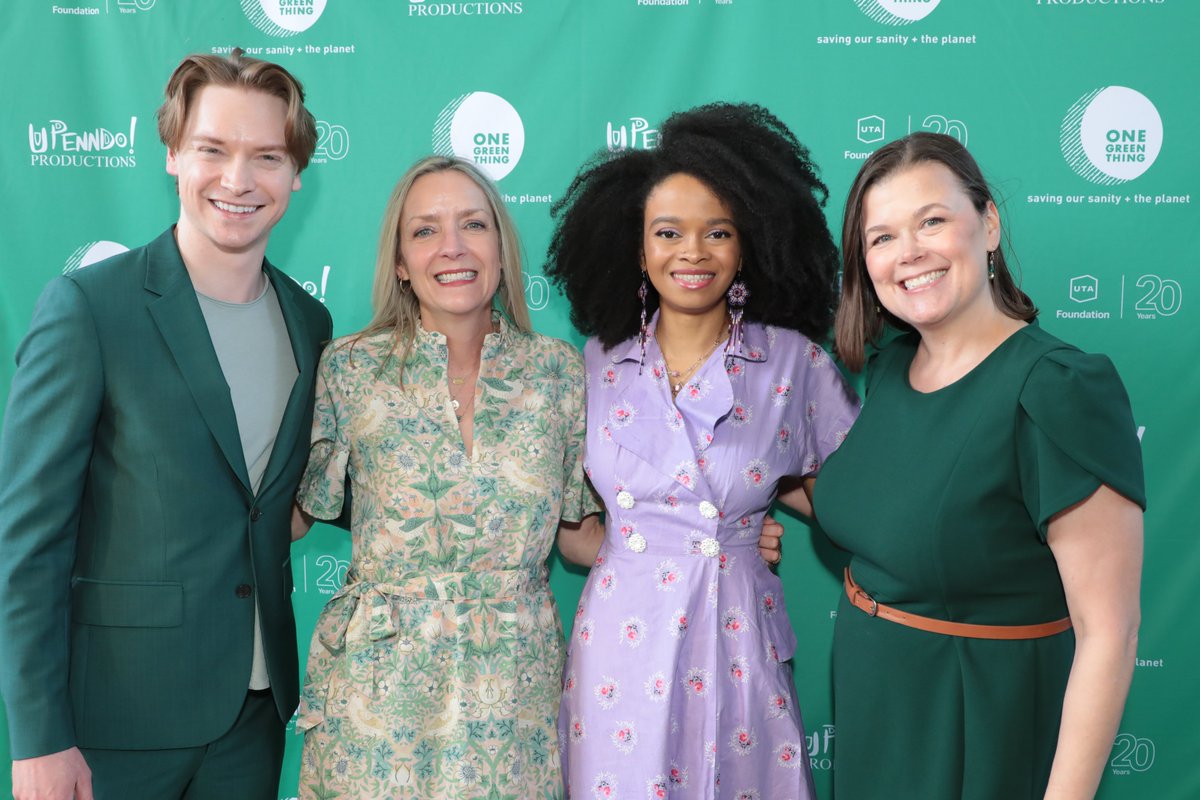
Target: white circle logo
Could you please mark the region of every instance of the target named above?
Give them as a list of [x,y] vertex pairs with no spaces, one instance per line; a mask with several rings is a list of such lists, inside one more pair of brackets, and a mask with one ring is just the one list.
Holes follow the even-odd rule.
[[474,163],[493,179],[498,181],[509,174],[519,162],[524,149],[525,135],[522,120],[515,108],[500,96],[486,92],[474,92],[460,96],[446,106],[439,115],[433,131],[433,150],[441,155],[454,155]]
[[1149,99],[1135,90],[1120,86],[1110,86],[1087,93],[1071,106],[1061,124],[1060,145],[1064,158],[1074,171],[1089,181],[1103,185],[1114,185],[1135,179],[1147,171],[1159,155],[1163,141],[1163,124],[1157,109]]
[[241,0],[241,5],[244,13],[253,25],[268,35],[280,37],[294,36],[309,29],[324,12],[327,0]]
[[931,13],[939,4],[941,0],[855,0],[860,10],[874,21],[892,25],[906,25],[923,19]]
[[77,248],[67,260],[62,272],[65,275],[84,268],[115,255],[126,252],[128,248],[119,243],[106,240],[101,240],[86,243]]

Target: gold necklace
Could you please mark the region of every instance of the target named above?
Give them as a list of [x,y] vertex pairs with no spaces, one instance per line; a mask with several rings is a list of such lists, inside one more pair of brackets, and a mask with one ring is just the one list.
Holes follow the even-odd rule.
[[474,402],[474,392],[472,391],[468,397],[461,402],[451,394],[451,402],[452,408],[457,419],[461,421]]
[[[673,398],[677,395],[686,381],[701,364],[708,359],[722,341],[727,337],[728,325],[721,328],[711,347],[685,370],[681,371],[671,370],[667,363],[667,372]],[[667,358],[664,350],[663,355],[665,364]]]
[[[454,394],[454,389],[450,388],[451,404],[455,415],[460,423],[466,413],[473,404],[474,400],[474,380],[472,380],[472,388],[469,394],[469,400],[460,401]],[[447,366],[447,378],[451,387],[462,387],[469,378],[477,379],[479,372],[478,366],[473,372],[457,377],[449,375],[448,363]],[[490,325],[489,333],[498,333],[498,327],[494,319]]]
[[449,378],[452,385],[450,392],[451,405],[456,417],[461,421],[474,401],[474,387],[473,383],[461,401],[455,396],[456,392],[454,387],[462,387],[469,376],[465,376],[458,378]]
[[461,421],[474,400],[474,381],[462,400],[455,396],[473,375],[469,373],[458,377],[447,374],[447,378],[450,385],[450,391],[451,405],[457,419]]

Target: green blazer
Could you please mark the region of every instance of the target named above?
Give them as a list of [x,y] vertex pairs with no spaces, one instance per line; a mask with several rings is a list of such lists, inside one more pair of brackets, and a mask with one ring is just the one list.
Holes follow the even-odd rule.
[[232,725],[246,696],[252,660],[254,601],[257,597],[270,679],[281,720],[290,719],[298,700],[298,672],[289,552],[291,504],[308,455],[315,365],[332,328],[327,310],[275,267],[263,262],[277,293],[299,371],[258,494],[251,490],[230,395],[189,277],[170,229],[148,245],[51,281],[37,304],[29,333],[20,346],[0,446],[0,689],[7,707],[12,758],[28,758],[71,747],[153,749],[195,746],[215,740]]

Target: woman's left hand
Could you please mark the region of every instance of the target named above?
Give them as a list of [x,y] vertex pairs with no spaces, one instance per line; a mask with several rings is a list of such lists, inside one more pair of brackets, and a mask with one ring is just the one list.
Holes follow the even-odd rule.
[[770,565],[774,566],[779,564],[782,558],[781,545],[781,538],[784,532],[783,526],[769,515],[763,517],[763,524],[758,545],[760,556]]

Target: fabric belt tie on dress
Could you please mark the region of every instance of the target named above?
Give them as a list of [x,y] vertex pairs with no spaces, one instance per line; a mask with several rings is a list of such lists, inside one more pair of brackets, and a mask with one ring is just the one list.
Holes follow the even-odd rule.
[[913,614],[879,603],[864,591],[853,579],[849,567],[844,569],[844,586],[846,594],[851,604],[868,614],[908,627],[944,635],[981,639],[1012,640],[1043,638],[1057,634],[1072,627],[1070,616],[1055,621],[1030,625],[988,625],[951,622]]
[[456,603],[486,601],[501,601],[531,596],[536,590],[547,588],[545,566],[530,569],[498,570],[438,574],[407,579],[394,583],[360,581],[348,574],[346,584],[328,601],[327,612],[335,616],[337,623],[321,636],[322,644],[332,652],[342,651],[348,641],[367,643],[393,638],[399,634],[392,612],[392,603]]

